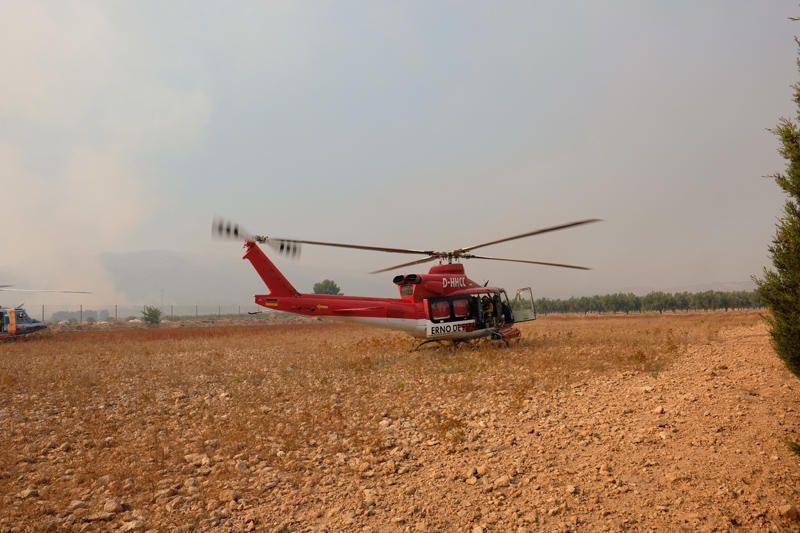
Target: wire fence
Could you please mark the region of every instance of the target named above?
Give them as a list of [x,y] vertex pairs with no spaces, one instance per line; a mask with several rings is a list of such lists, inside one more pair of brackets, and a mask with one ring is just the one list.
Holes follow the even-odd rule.
[[32,317],[48,322],[78,322],[125,321],[141,319],[145,306],[159,308],[163,320],[209,319],[242,316],[265,310],[262,306],[251,304],[169,304],[153,305],[149,304],[135,305],[121,305],[117,304],[99,305],[89,305],[77,304],[61,305],[43,304],[38,307],[27,307],[28,314]]

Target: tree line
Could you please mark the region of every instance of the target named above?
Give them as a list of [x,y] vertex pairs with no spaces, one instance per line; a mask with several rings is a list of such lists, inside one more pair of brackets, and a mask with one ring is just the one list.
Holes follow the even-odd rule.
[[700,292],[679,292],[673,293],[657,291],[641,296],[631,293],[622,293],[577,297],[566,299],[539,298],[535,300],[536,309],[539,314],[558,313],[617,313],[707,310],[726,310],[759,308],[763,306],[759,291],[717,291],[709,290]]

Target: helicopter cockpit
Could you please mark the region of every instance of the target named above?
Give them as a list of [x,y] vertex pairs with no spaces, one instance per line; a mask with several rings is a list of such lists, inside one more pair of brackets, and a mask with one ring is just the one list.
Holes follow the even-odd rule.
[[43,322],[34,319],[29,316],[26,310],[21,308],[0,308],[0,334],[10,335],[12,336],[35,332],[43,329],[47,327]]

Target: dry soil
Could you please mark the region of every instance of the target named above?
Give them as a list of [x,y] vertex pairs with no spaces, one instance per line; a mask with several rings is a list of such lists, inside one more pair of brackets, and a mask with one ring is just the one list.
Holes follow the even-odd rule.
[[409,352],[414,342],[401,334],[341,325],[309,324],[257,326],[223,326],[52,333],[0,346],[0,530],[221,530],[340,531],[797,530],[796,505],[800,504],[800,458],[786,443],[800,441],[800,381],[787,372],[770,347],[766,329],[757,312],[616,317],[546,317],[523,326],[524,338],[518,345]]

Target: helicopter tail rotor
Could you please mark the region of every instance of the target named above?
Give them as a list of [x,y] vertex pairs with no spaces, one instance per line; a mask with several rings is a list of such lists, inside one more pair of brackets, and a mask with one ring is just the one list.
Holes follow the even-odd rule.
[[254,236],[249,234],[249,233],[237,224],[225,219],[214,217],[212,224],[212,237],[236,240],[254,240]]
[[260,243],[267,244],[272,249],[280,255],[295,259],[299,258],[301,251],[301,244],[294,240],[279,238],[273,238],[266,235],[262,235],[252,234],[238,224],[226,219],[220,218],[214,218],[212,222],[212,236],[216,238],[223,239],[245,241],[254,241]]

